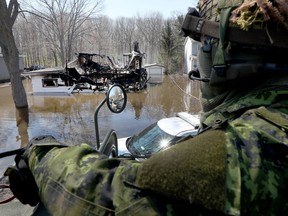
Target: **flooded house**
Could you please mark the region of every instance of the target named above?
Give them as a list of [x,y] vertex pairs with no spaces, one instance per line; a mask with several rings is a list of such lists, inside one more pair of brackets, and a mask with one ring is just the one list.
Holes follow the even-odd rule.
[[[10,78],[8,70],[4,60],[3,55],[1,51],[1,48],[0,51],[0,83],[10,82]],[[20,55],[19,58],[19,69],[21,73],[24,72],[24,67],[23,56]]]

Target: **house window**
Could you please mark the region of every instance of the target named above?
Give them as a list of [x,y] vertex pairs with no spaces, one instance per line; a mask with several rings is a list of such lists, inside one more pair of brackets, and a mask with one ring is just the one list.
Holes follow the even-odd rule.
[[193,56],[197,56],[199,48],[199,46],[198,42],[193,41],[192,44],[192,54]]
[[44,78],[46,79],[42,79],[42,87],[58,87],[58,79],[56,78]]

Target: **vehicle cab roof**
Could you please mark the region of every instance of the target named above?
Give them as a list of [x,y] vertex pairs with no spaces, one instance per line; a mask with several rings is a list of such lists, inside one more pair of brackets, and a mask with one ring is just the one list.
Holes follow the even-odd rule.
[[165,118],[158,121],[157,124],[162,130],[169,134],[173,136],[180,136],[184,134],[189,132],[194,131],[198,128],[200,124],[199,117],[196,115],[192,115],[188,113],[184,112],[180,112],[182,113],[177,113],[177,116],[175,117]]

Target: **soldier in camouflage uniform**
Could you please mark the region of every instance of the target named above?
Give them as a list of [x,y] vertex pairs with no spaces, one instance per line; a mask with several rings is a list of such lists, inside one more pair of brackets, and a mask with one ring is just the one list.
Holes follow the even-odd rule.
[[[41,201],[52,215],[195,215],[286,215],[288,211],[288,99],[288,70],[286,57],[288,52],[287,40],[277,40],[278,35],[287,35],[285,28],[286,17],[279,22],[267,20],[263,4],[270,1],[245,1],[205,0],[199,2],[199,13],[193,9],[186,16],[182,29],[185,35],[201,41],[203,45],[199,54],[199,76],[197,80],[201,80],[201,102],[203,110],[201,114],[202,129],[199,134],[155,155],[143,162],[116,158],[107,158],[86,144],[69,147],[62,145],[49,136],[35,139],[17,164],[24,160],[31,171],[36,183]],[[238,26],[236,20],[243,24],[247,19],[240,14],[253,10],[258,11],[254,22]],[[249,33],[258,30],[257,36],[261,36],[256,45],[241,43],[242,39],[249,43]],[[228,35],[233,34],[232,28],[239,32],[245,32],[248,38],[235,38],[236,42]],[[209,32],[213,28],[207,28],[203,25],[210,22],[217,29],[218,35]],[[275,37],[271,36],[270,22],[274,23],[277,33]],[[270,0],[276,4],[288,6],[284,1]],[[257,29],[259,19],[265,25],[264,29]],[[193,18],[197,20],[195,30],[191,23]],[[33,195],[25,193],[26,198]],[[256,39],[250,38],[254,43]]]

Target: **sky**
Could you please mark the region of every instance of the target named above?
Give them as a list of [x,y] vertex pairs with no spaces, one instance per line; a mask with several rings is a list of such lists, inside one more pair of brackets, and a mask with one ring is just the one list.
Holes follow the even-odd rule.
[[144,16],[148,15],[154,12],[158,12],[162,14],[164,19],[172,16],[174,11],[180,12],[186,14],[188,7],[196,7],[197,0],[104,0],[104,6],[102,14],[106,15],[111,18],[114,19],[118,17],[136,17],[137,15]]

